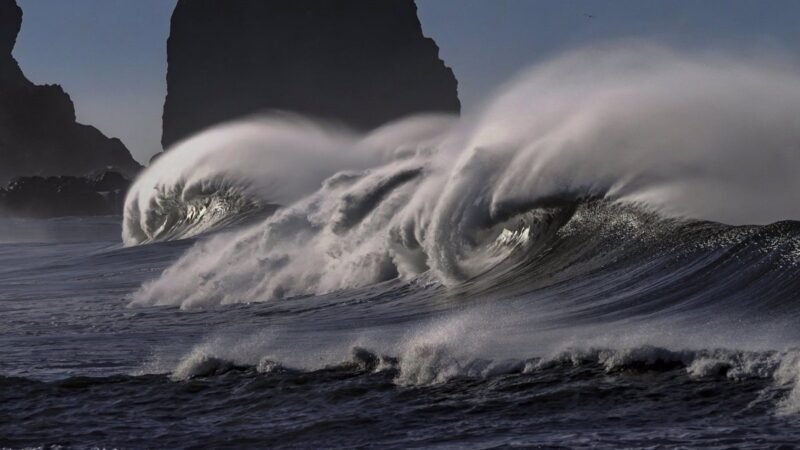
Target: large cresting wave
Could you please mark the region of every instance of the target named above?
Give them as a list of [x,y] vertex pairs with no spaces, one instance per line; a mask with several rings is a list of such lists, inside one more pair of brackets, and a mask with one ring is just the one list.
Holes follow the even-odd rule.
[[[129,245],[190,236],[230,223],[255,211],[269,210],[270,216],[248,226],[201,241],[157,279],[143,286],[134,296],[133,304],[196,307],[271,300],[365,286],[396,279],[456,287],[492,276],[493,284],[541,275],[549,277],[563,269],[596,258],[622,256],[632,241],[661,250],[666,242],[685,242],[669,248],[682,255],[709,246],[719,250],[749,245],[763,232],[783,243],[782,259],[793,265],[793,225],[769,229],[728,227],[696,221],[709,220],[733,225],[764,224],[800,217],[800,70],[792,64],[712,54],[683,55],[657,46],[631,45],[577,51],[536,66],[498,92],[479,112],[460,119],[436,116],[411,117],[363,135],[292,116],[274,115],[226,124],[193,137],[170,150],[139,177],[126,198],[123,241]],[[555,258],[560,265],[547,272],[532,262]],[[598,251],[589,256],[579,242]],[[566,247],[571,256],[552,256]],[[571,236],[581,237],[567,246],[564,241]]]

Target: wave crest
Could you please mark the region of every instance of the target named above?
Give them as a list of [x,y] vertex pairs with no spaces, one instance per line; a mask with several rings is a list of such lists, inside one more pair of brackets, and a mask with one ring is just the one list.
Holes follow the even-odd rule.
[[480,277],[519,253],[519,245],[534,247],[538,256],[553,245],[555,235],[591,220],[586,213],[573,217],[574,209],[590,198],[636,206],[605,217],[619,225],[643,226],[617,237],[629,240],[648,232],[654,236],[673,226],[666,217],[716,220],[731,223],[763,223],[800,216],[800,180],[795,175],[800,163],[800,75],[796,69],[767,62],[708,55],[681,55],[652,45],[576,51],[534,68],[493,98],[480,113],[455,123],[414,117],[362,137],[297,119],[248,122],[221,127],[173,148],[139,179],[129,195],[125,221],[125,242],[136,243],[163,236],[157,186],[190,186],[188,179],[220,179],[244,193],[245,204],[279,204],[283,207],[264,222],[225,238],[200,243],[170,269],[135,295],[134,304],[173,304],[188,307],[268,300],[368,285],[397,278],[409,280],[425,274],[450,287]]

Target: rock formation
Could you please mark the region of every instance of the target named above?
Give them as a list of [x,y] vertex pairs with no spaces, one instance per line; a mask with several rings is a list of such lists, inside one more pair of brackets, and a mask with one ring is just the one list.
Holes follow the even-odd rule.
[[14,0],[0,0],[0,184],[4,184],[16,176],[88,175],[99,170],[113,169],[131,178],[141,168],[119,139],[106,137],[96,128],[76,122],[74,106],[69,97],[59,85],[35,85],[26,78],[11,54],[22,22],[22,12]]
[[16,41],[16,37],[20,30],[22,17],[22,11],[14,1],[5,0],[0,2],[0,89],[16,88],[24,86],[26,81],[18,65],[11,55],[14,45]]
[[214,124],[264,110],[286,110],[345,124],[358,129],[370,129],[393,119],[419,112],[441,111],[458,112],[457,82],[451,70],[439,59],[437,46],[432,39],[424,37],[413,0],[179,0],[172,16],[168,50],[167,98],[164,106],[162,143],[165,148],[191,134]]
[[83,216],[116,215],[122,214],[125,197],[130,182],[117,172],[103,172],[93,176],[78,177],[72,176],[46,177],[35,176],[14,178],[5,189],[0,189],[0,216],[5,215],[20,217],[42,218],[64,216]]

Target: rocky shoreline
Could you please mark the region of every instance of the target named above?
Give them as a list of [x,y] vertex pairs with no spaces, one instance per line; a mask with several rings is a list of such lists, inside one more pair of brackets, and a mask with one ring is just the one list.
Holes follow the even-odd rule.
[[0,188],[0,214],[29,218],[45,218],[71,216],[92,216],[119,215],[123,212],[125,197],[131,181],[116,172],[103,172],[93,176],[82,177],[72,176],[56,176],[48,177],[34,176],[18,177],[14,179],[4,188]]

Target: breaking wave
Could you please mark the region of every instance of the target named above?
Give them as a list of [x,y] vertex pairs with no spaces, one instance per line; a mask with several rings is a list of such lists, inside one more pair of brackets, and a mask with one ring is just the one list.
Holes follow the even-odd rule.
[[[254,371],[260,374],[277,374],[298,375],[323,371],[350,371],[358,374],[383,373],[390,375],[394,384],[401,386],[419,386],[440,384],[456,379],[487,379],[506,376],[521,376],[552,372],[559,373],[571,370],[587,370],[586,377],[600,377],[625,373],[672,372],[685,378],[684,383],[701,382],[740,382],[748,380],[764,380],[770,384],[766,388],[777,392],[777,413],[782,414],[794,414],[800,411],[800,355],[796,349],[784,351],[747,351],[723,349],[695,350],[675,350],[647,345],[635,347],[611,348],[569,348],[548,355],[519,359],[515,358],[491,359],[470,357],[447,346],[414,342],[407,344],[399,356],[391,356],[356,346],[341,354],[337,360],[307,362],[294,366],[277,361],[270,356],[262,356],[256,351],[243,352],[224,348],[217,342],[202,344],[181,357],[170,373],[170,378],[175,381],[212,377],[236,371]],[[160,370],[149,366],[141,374]]]
[[553,365],[586,364],[605,370],[679,370],[686,378],[769,379],[787,392],[781,411],[800,411],[796,321],[800,313],[800,181],[800,70],[793,65],[708,54],[686,56],[653,45],[574,52],[531,69],[498,93],[477,114],[459,119],[441,116],[411,117],[363,135],[301,118],[275,114],[223,125],[191,138],[166,153],[136,181],[127,199],[123,237],[127,245],[187,237],[251,219],[246,225],[197,241],[178,261],[132,295],[131,305],[211,309],[230,304],[259,303],[275,334],[211,338],[184,354],[144,370],[169,373],[178,380],[235,370],[282,371],[320,370],[347,361],[365,370],[390,370],[399,385],[431,384],[459,377],[544,370]]
[[345,170],[360,171],[382,163],[403,152],[401,139],[422,141],[449,123],[450,119],[438,116],[427,116],[409,120],[406,124],[386,128],[367,138],[358,137],[350,132],[310,121],[294,115],[276,112],[242,121],[217,126],[179,143],[155,161],[134,183],[127,196],[123,226],[123,240],[126,245],[185,238],[225,226],[257,211],[270,213],[279,205],[289,205],[318,188],[321,182],[332,175]]
[[746,61],[715,55],[686,56],[652,46],[577,51],[534,68],[497,94],[478,114],[457,121],[417,116],[362,136],[291,116],[276,116],[223,125],[185,141],[162,157],[137,180],[127,199],[123,237],[127,245],[194,235],[268,205],[281,208],[264,221],[234,234],[200,243],[157,280],[143,287],[135,296],[134,304],[176,304],[186,307],[259,301],[359,287],[393,279],[411,280],[423,276],[451,287],[478,277],[507,260],[523,243],[529,256],[552,250],[568,228],[587,221],[586,202],[601,201],[604,220],[640,229],[609,236],[587,230],[593,246],[611,246],[615,237],[630,241],[640,233],[659,234],[676,222],[706,219],[733,224],[761,224],[800,217],[800,104],[800,75],[795,67],[762,61]]

